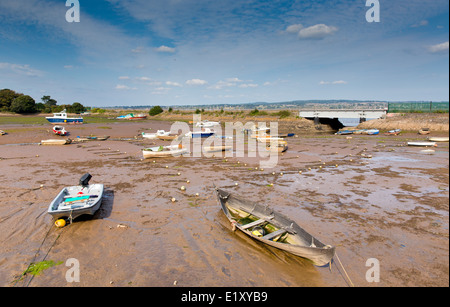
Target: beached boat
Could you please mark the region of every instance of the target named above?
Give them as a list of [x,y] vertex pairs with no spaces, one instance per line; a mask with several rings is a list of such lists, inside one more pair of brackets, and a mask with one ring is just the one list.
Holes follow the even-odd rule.
[[216,122],[205,120],[201,122],[197,122],[195,126],[198,127],[205,128],[209,128],[217,126],[221,125],[220,124],[220,122]]
[[104,185],[102,184],[95,184],[89,185],[89,181],[93,177],[89,174],[84,174],[81,178],[78,186],[72,186],[63,188],[53,201],[50,204],[48,208],[48,212],[55,220],[60,219],[67,219],[72,220],[82,215],[92,215],[99,209],[103,197]]
[[449,142],[449,137],[432,137],[428,138],[429,141],[434,142]]
[[170,135],[157,135],[157,138],[161,140],[167,141],[171,141],[179,138],[181,136],[177,135],[172,135],[168,134]]
[[64,123],[75,124],[82,124],[83,122],[83,118],[81,117],[68,117],[66,110],[61,111],[63,112],[53,114],[53,117],[46,117],[47,121],[48,121],[51,123],[66,124]]
[[185,148],[180,144],[178,145],[166,146],[162,146],[150,148],[143,149],[142,151],[144,159],[152,158],[165,157],[172,157],[180,156],[186,153],[187,153],[187,149]]
[[0,135],[5,135],[7,133],[2,130],[0,130]]
[[250,237],[271,246],[310,260],[316,265],[321,266],[325,266],[331,262],[335,254],[335,247],[324,244],[300,227],[296,222],[281,214],[262,204],[254,203],[234,196],[223,190],[216,188],[217,199],[223,211],[233,226],[240,230]]
[[72,142],[72,140],[70,139],[49,139],[45,140],[41,140],[41,145],[64,145],[71,144]]
[[142,136],[143,138],[152,139],[158,139],[158,136],[166,136],[170,135],[170,131],[166,132],[165,130],[159,130],[155,133],[146,133],[142,132]]
[[377,135],[379,134],[379,130],[377,129],[366,129],[368,130],[363,130],[361,134],[368,135]]
[[335,135],[349,135],[354,133],[354,130],[341,130],[337,132],[336,131]]
[[232,150],[232,146],[220,145],[210,145],[212,146],[207,146],[203,147],[204,152],[210,153],[219,152],[227,151]]
[[129,120],[142,119],[146,119],[147,117],[147,115],[143,114],[138,114],[130,113],[128,114],[116,117],[116,119],[125,119]]
[[204,128],[200,130],[202,131],[197,131],[189,132],[185,135],[186,137],[195,138],[207,138],[211,136],[215,135],[215,131],[214,131],[209,128]]
[[415,142],[407,142],[408,146],[427,147],[435,147],[437,146],[436,142],[428,142],[424,141],[422,142],[419,141]]
[[[288,150],[288,145],[286,141],[279,141],[277,142],[274,143],[276,144],[272,144],[272,142],[268,143],[267,142],[266,148],[268,151],[282,153]],[[272,146],[273,145],[275,146]]]
[[257,138],[258,142],[265,143],[271,142],[274,141],[278,142],[283,141],[284,141],[284,139],[279,137],[273,137],[269,135],[270,136],[265,136],[259,137]]
[[52,128],[53,132],[57,135],[65,136],[68,132],[65,129],[65,127],[57,125]]
[[80,142],[95,141],[104,141],[110,138],[110,136],[96,136],[93,135],[89,136],[78,136],[72,141],[76,142]]
[[393,129],[395,130],[391,130],[385,133],[385,135],[399,135],[401,131],[401,129]]
[[422,135],[425,135],[430,134],[430,129],[428,128],[421,128],[418,133]]

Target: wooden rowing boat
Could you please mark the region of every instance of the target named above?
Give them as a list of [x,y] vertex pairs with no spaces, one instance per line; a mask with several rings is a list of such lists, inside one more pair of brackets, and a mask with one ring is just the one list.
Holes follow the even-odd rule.
[[167,141],[171,141],[176,139],[180,137],[179,135],[157,135],[157,138],[161,140]]
[[162,146],[150,148],[143,149],[142,151],[144,159],[154,158],[169,157],[173,157],[180,156],[186,153],[187,153],[187,149],[185,148],[180,144],[181,145],[166,146]]
[[93,184],[89,185],[89,180],[93,177],[89,174],[85,174],[81,178],[78,186],[64,187],[50,204],[48,208],[48,212],[55,220],[60,219],[69,219],[70,221],[82,215],[94,215],[101,205],[104,188],[104,184]]
[[432,137],[428,138],[429,141],[434,142],[449,142],[449,137]]
[[64,145],[71,144],[72,140],[70,139],[49,139],[47,140],[41,140],[41,145]]
[[335,247],[324,244],[304,230],[293,221],[287,217],[274,211],[267,206],[238,198],[223,190],[216,188],[217,199],[223,211],[233,226],[240,230],[251,238],[269,245],[301,257],[308,259],[318,266],[325,266],[331,262],[335,254]]

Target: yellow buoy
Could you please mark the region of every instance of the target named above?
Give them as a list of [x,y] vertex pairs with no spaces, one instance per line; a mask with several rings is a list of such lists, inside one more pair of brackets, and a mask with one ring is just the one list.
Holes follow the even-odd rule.
[[66,221],[63,219],[59,219],[55,221],[55,226],[59,228],[61,228],[65,226],[66,225]]

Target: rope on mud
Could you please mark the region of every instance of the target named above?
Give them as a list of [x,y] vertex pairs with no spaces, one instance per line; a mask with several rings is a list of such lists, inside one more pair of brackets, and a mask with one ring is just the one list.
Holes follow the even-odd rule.
[[[13,286],[14,287],[16,286],[18,282],[22,280],[22,279],[27,273],[32,265],[35,264],[36,259],[41,249],[54,226],[52,223],[34,256],[32,261],[29,264],[27,268],[16,281]],[[53,247],[56,243],[60,236],[61,236],[63,230],[58,235],[50,247],[47,251],[42,261],[46,261],[45,260]],[[24,287],[28,287],[34,277],[34,275],[32,275],[32,276],[28,282]]]
[[336,252],[335,255],[335,256],[343,270],[345,275],[347,279],[350,283],[351,287],[354,287],[354,285],[347,273],[344,267],[337,254]]

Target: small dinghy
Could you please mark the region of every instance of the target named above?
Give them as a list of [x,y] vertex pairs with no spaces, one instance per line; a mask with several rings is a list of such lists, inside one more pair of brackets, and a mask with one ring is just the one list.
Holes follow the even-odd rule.
[[71,144],[72,142],[72,140],[70,139],[49,139],[45,140],[41,140],[41,145],[64,145]]
[[64,129],[66,128],[62,126],[57,126],[59,125],[55,126],[52,129],[54,133],[54,134],[63,136],[67,135],[68,132]]
[[81,177],[78,186],[72,186],[63,188],[53,201],[51,203],[48,208],[48,212],[55,220],[62,219],[69,219],[70,221],[82,215],[94,215],[101,205],[104,188],[104,184],[93,184],[89,185],[89,181],[93,177],[87,173]]
[[185,148],[180,144],[178,145],[166,146],[162,146],[150,148],[143,149],[142,151],[144,159],[154,158],[169,157],[175,157],[180,156],[187,153],[187,149]]
[[311,260],[316,266],[325,266],[331,262],[335,254],[335,247],[324,244],[308,233],[289,218],[278,213],[263,204],[253,203],[249,201],[233,196],[229,193],[220,189],[216,188],[217,199],[223,211],[233,226],[237,228],[247,235],[254,239],[274,247],[304,258]]

